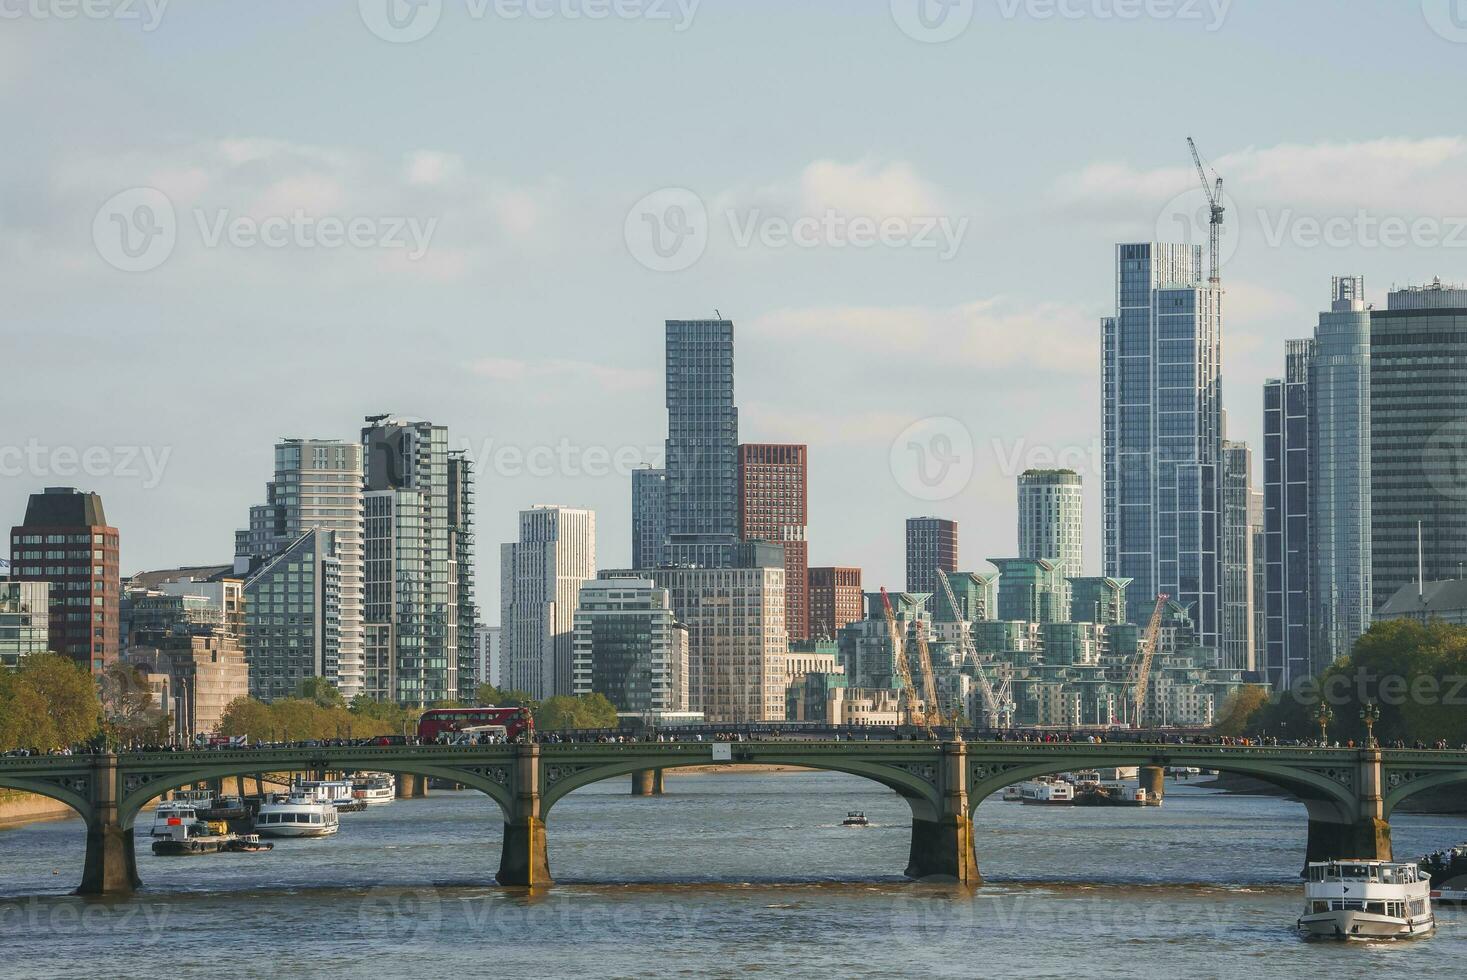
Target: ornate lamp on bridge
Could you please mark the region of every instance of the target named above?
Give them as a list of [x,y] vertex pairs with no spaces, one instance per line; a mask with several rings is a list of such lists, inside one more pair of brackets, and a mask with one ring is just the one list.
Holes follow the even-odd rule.
[[1360,711],[1360,718],[1367,728],[1366,747],[1373,748],[1377,745],[1373,732],[1374,726],[1380,717],[1380,710],[1378,705],[1373,702],[1367,702]]
[[1320,728],[1321,742],[1326,745],[1328,744],[1328,727],[1333,718],[1333,710],[1327,702],[1321,701],[1314,712],[1314,719]]

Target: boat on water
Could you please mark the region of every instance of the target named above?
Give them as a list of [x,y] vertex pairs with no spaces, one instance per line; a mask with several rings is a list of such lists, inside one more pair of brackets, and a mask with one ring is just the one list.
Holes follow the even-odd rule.
[[352,784],[354,797],[369,807],[388,804],[395,801],[395,780],[390,774],[376,773],[358,774]]
[[1423,873],[1429,875],[1431,884],[1430,896],[1433,901],[1452,905],[1467,904],[1467,842],[1447,850],[1424,856],[1419,863]]
[[1021,802],[1026,805],[1074,805],[1076,800],[1076,791],[1074,786],[1062,780],[1053,779],[1030,780],[1020,784]]
[[1006,802],[1022,802],[1022,784],[1013,784],[1004,788],[1002,792],[1002,800]]
[[188,856],[221,852],[236,836],[231,834],[219,832],[218,825],[211,825],[203,820],[187,824],[180,822],[169,825],[169,835],[157,837],[152,843],[153,853],[160,856]]
[[223,848],[224,852],[237,853],[256,853],[269,851],[273,849],[273,843],[262,840],[259,834],[243,834],[239,835],[232,835],[232,839]]
[[329,803],[340,812],[359,812],[366,808],[366,802],[355,797],[354,783],[347,778],[337,780],[302,780],[295,783],[295,790],[314,795]]
[[1153,805],[1161,801],[1153,801],[1145,789],[1136,784],[1120,781],[1105,781],[1094,785],[1080,788],[1075,801],[1077,805],[1088,806],[1104,806],[1139,807]]
[[868,827],[870,822],[863,812],[857,811],[850,811],[847,816],[842,822],[842,826],[849,827]]
[[337,807],[319,793],[302,791],[278,795],[262,805],[256,819],[256,829],[260,835],[270,837],[303,837],[310,838],[330,836],[338,832],[340,819]]
[[200,820],[198,812],[193,803],[175,799],[158,802],[153,813],[153,822],[150,829],[150,836],[156,839],[174,836],[173,828],[179,826],[192,826]]
[[1305,890],[1305,908],[1297,922],[1298,928],[1309,936],[1355,940],[1374,940],[1422,937],[1432,932],[1436,926],[1431,904],[1431,880],[1417,864],[1375,860],[1338,860],[1308,863]]

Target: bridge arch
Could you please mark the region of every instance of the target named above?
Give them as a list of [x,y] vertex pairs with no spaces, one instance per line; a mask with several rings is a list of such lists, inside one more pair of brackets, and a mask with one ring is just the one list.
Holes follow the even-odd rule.
[[90,825],[94,820],[95,808],[90,799],[90,787],[86,790],[61,785],[55,781],[12,775],[0,774],[0,788],[13,789],[47,798],[65,804]]
[[[748,766],[786,765],[820,771],[837,772],[867,779],[895,792],[909,804],[915,819],[936,820],[941,805],[937,786],[911,770],[887,763],[850,760],[837,763],[822,760],[814,760],[794,754],[787,758],[762,751],[757,758],[732,759],[717,765]],[[589,785],[641,771],[657,769],[665,770],[711,765],[709,758],[670,759],[666,754],[640,756],[634,754],[582,767],[551,762],[546,764],[546,784],[542,798],[542,813],[548,815],[554,805],[575,791]]]
[[[1382,802],[1384,818],[1388,820],[1395,809],[1408,798],[1427,791],[1460,785],[1467,785],[1467,769],[1459,769],[1399,774],[1405,777],[1396,780],[1397,773],[1392,773],[1388,779]],[[1397,784],[1389,785],[1393,780]]]
[[122,788],[118,804],[118,822],[121,827],[130,830],[145,805],[170,791],[197,783],[234,776],[246,776],[269,772],[310,770],[371,771],[413,775],[461,784],[484,794],[497,804],[503,816],[508,817],[513,805],[508,765],[498,767],[457,765],[447,762],[378,758],[334,757],[328,753],[287,763],[262,764],[257,761],[227,759],[229,753],[221,752],[219,761],[158,773],[142,773],[123,768],[121,776]]

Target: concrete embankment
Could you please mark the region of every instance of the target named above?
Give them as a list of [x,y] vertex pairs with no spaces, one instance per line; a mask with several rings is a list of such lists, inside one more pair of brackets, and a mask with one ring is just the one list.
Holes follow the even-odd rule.
[[0,791],[0,829],[16,827],[35,822],[66,819],[78,816],[72,808],[60,802],[32,794],[6,791]]

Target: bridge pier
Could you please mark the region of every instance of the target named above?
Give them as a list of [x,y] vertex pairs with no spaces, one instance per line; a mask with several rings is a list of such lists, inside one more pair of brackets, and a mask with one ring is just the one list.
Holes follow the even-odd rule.
[[660,796],[664,794],[664,771],[660,769],[640,770],[633,772],[631,777],[632,785],[631,792],[633,796]]
[[914,815],[906,876],[917,880],[950,881],[972,885],[981,883],[975,852],[967,786],[968,779],[967,748],[963,742],[943,743],[938,777],[942,798],[936,820],[930,820]]
[[1138,775],[1139,788],[1146,791],[1148,799],[1154,799],[1159,803],[1164,799],[1165,789],[1165,768],[1160,766],[1141,766]]
[[117,759],[114,754],[96,756],[93,764],[94,774],[92,779],[94,812],[88,816],[85,860],[82,880],[76,893],[80,895],[124,895],[133,893],[141,884],[136,867],[133,830],[121,826],[118,815],[117,786]]
[[427,785],[428,781],[426,777],[411,773],[397,773],[396,778],[396,795],[398,799],[413,799],[426,798],[428,794]]
[[495,879],[502,885],[534,888],[551,885],[542,801],[540,762],[541,747],[537,744],[516,746],[513,772],[514,792],[511,808],[505,819],[500,869]]

